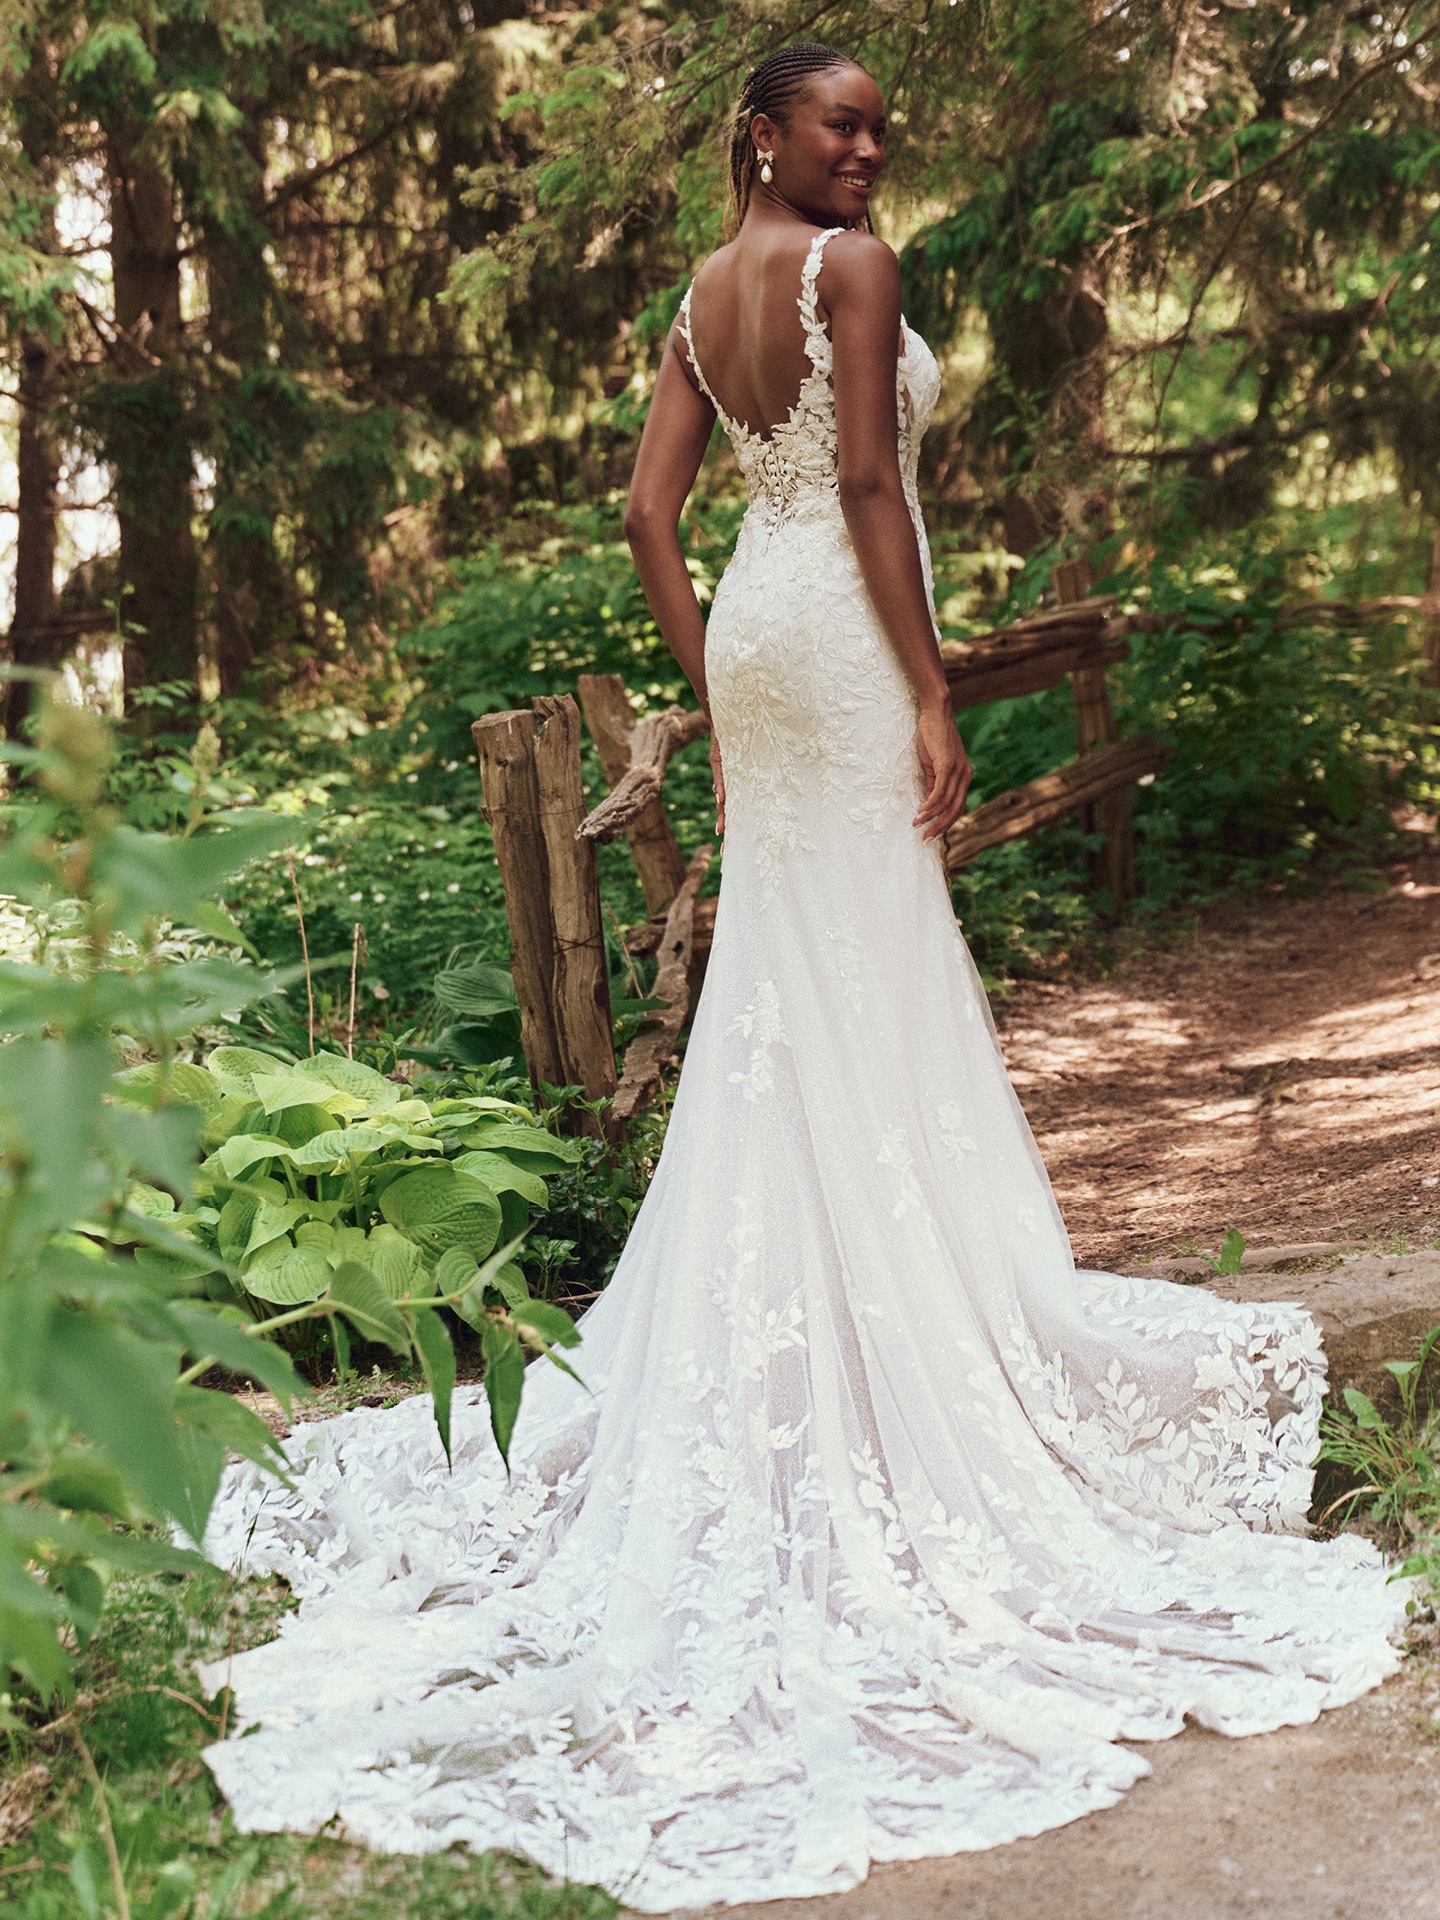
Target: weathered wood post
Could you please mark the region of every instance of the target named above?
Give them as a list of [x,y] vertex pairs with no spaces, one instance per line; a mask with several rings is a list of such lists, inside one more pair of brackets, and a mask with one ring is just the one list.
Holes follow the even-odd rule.
[[515,711],[485,716],[472,726],[511,930],[512,967],[521,1014],[522,1042],[532,1084],[581,1084],[590,1099],[613,1095],[616,1075],[594,844],[575,837],[586,810],[580,776],[578,709],[569,695],[536,699],[533,712]]
[[549,903],[550,883],[535,764],[535,715],[523,710],[485,715],[471,727],[480,762],[485,803],[507,907],[511,941],[511,963],[521,1015],[522,1045],[532,1084],[565,1084],[553,1006],[552,979],[554,942]]
[[[686,866],[667,815],[662,794],[658,793],[626,826],[626,834],[633,854],[648,914],[666,910],[685,879]],[[585,719],[597,749],[608,786],[613,789],[631,768],[631,738],[636,722],[620,674],[584,675],[579,677],[578,692]]]
[[[1084,809],[1081,819],[1087,831],[1098,831],[1104,840],[1094,863],[1095,878],[1107,889],[1117,913],[1135,893],[1133,817],[1133,789],[1127,786],[1105,795]],[[1103,663],[1076,667],[1071,675],[1076,710],[1077,750],[1080,757],[1116,743],[1118,730]],[[1073,604],[1088,597],[1093,583],[1093,569],[1086,559],[1056,564],[1053,579],[1061,605]]]
[[590,1099],[613,1096],[616,1086],[615,1056],[595,844],[577,833],[587,811],[581,782],[579,709],[571,695],[536,698],[535,764],[542,830],[549,871],[549,902],[553,941],[552,1004],[567,1083],[580,1083]]

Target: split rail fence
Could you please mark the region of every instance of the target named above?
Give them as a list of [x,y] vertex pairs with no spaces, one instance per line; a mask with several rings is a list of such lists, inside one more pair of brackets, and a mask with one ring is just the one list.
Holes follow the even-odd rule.
[[[507,903],[524,1053],[533,1084],[582,1085],[589,1100],[609,1100],[604,1130],[617,1136],[660,1090],[703,973],[713,934],[715,900],[698,894],[715,849],[703,845],[687,865],[666,814],[662,788],[669,759],[709,731],[703,714],[676,707],[636,720],[620,675],[582,675],[578,681],[579,707],[569,695],[537,697],[531,709],[487,715],[473,724],[488,814]],[[1099,844],[1090,859],[1092,876],[1119,911],[1136,890],[1132,814],[1135,787],[1156,777],[1168,751],[1148,735],[1120,738],[1105,669],[1129,654],[1129,633],[1155,630],[1157,616],[1116,616],[1114,597],[1092,595],[1089,564],[1076,560],[1056,567],[1054,608],[940,650],[956,712],[1072,682],[1078,754],[1073,761],[978,806],[951,826],[942,845],[947,872],[954,873],[987,850],[1017,840],[1078,813]],[[649,917],[624,934],[629,955],[659,959],[653,997],[669,1004],[631,1042],[617,1077],[596,850],[623,834],[629,843]],[[1348,606],[1318,602],[1288,610],[1298,619],[1413,613],[1422,618],[1433,679],[1440,682],[1440,544],[1438,533],[1428,594]],[[581,709],[609,786],[607,797],[587,811],[581,780]]]
[[[703,845],[687,865],[666,814],[662,788],[669,759],[709,731],[703,713],[674,708],[636,720],[620,675],[582,675],[578,703],[568,695],[537,697],[531,708],[486,715],[472,727],[506,902],[525,1059],[534,1084],[582,1085],[589,1100],[609,1099],[607,1131],[617,1133],[654,1098],[671,1063],[710,949],[716,902],[697,896],[715,849]],[[1119,739],[1104,669],[1129,651],[1110,596],[1092,596],[1086,563],[1073,561],[1056,568],[1057,608],[941,651],[957,712],[1073,681],[1078,757],[1066,766],[982,804],[951,827],[942,846],[952,874],[987,849],[1027,836],[1078,810],[1101,837],[1094,873],[1119,908],[1135,888],[1131,801],[1135,784],[1161,770],[1167,751],[1147,736]],[[649,917],[624,936],[629,954],[659,960],[653,996],[669,1004],[632,1041],[617,1077],[597,865],[597,847],[624,834],[630,846]],[[581,708],[609,787],[607,797],[587,812],[581,781]]]

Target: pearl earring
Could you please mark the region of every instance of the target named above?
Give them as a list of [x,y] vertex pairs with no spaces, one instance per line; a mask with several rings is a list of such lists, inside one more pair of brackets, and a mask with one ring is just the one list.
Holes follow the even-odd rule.
[[773,178],[772,165],[774,158],[773,150],[758,150],[758,157],[761,163],[760,170],[760,180],[767,185],[771,183]]

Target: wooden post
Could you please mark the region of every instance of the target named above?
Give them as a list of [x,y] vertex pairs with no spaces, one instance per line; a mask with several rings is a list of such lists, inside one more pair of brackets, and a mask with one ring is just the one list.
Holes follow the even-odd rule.
[[[1097,831],[1105,837],[1094,864],[1095,876],[1108,892],[1117,913],[1134,893],[1133,789],[1128,786],[1106,795],[1083,810],[1082,821],[1088,831]],[[1076,709],[1077,751],[1082,756],[1114,744],[1118,738],[1118,726],[1109,695],[1104,665],[1096,664],[1077,667],[1071,675]],[[1053,581],[1062,606],[1087,598],[1093,583],[1093,569],[1086,559],[1057,564]]]
[[576,833],[586,814],[580,763],[581,715],[571,695],[535,698],[534,760],[541,826],[549,876],[549,912],[553,935],[552,1006],[566,1084],[580,1083],[589,1099],[613,1096],[616,1086],[615,1057],[595,845]]
[[522,1044],[532,1084],[566,1084],[553,1003],[553,931],[550,910],[550,880],[535,763],[535,715],[522,710],[487,715],[473,724],[472,731],[479,757],[485,801],[507,905],[511,939],[511,962],[521,1014]]
[[[630,823],[625,831],[633,854],[648,914],[664,911],[677,894],[687,869],[665,810],[663,796],[657,795]],[[585,720],[598,751],[608,787],[615,788],[631,767],[631,737],[636,721],[619,674],[579,676],[578,689]]]

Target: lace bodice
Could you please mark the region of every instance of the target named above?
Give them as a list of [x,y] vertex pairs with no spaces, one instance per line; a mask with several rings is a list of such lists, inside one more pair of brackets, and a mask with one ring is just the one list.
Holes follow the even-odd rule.
[[[771,523],[796,513],[839,511],[836,416],[833,383],[833,345],[819,314],[817,285],[826,244],[842,227],[819,232],[812,241],[802,271],[798,302],[810,367],[793,406],[769,436],[760,435],[729,416],[708,381],[694,350],[690,316],[693,285],[686,293],[678,316],[690,366],[733,446],[750,495],[751,511]],[[935,360],[924,340],[903,322],[904,345],[896,371],[901,474],[914,516],[919,517],[916,475],[920,443],[938,400],[940,377]]]

